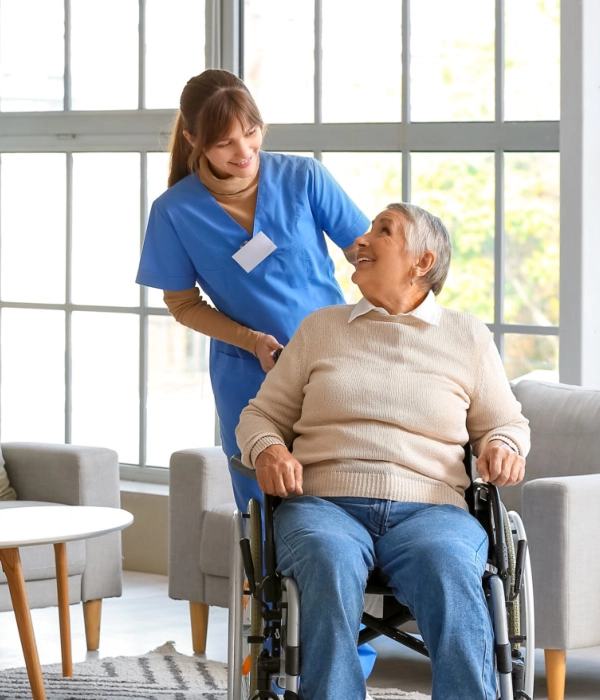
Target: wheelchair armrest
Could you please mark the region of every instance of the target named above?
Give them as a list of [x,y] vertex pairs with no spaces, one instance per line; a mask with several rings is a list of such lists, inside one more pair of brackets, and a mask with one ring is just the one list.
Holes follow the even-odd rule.
[[[276,507],[281,501],[280,497],[267,494],[263,494],[264,540],[265,555],[264,560],[267,577],[274,577],[276,573],[273,520],[273,514]],[[232,457],[230,461],[232,469],[256,481],[256,471],[247,467],[241,462],[241,455],[238,454]]]
[[232,457],[230,461],[231,467],[236,471],[251,479],[256,480],[256,474],[255,470],[248,467],[244,465],[241,459],[241,455],[237,454]]
[[498,574],[503,581],[507,580],[509,568],[508,550],[505,536],[502,504],[498,488],[492,484],[477,479],[472,483],[473,497],[473,508],[472,513],[478,520],[487,532],[489,540],[489,560],[493,561],[494,565],[498,570]]

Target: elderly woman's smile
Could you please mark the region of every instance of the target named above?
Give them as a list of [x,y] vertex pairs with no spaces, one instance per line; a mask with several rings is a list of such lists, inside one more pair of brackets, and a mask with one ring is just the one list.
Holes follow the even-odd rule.
[[368,262],[366,263],[373,262],[373,259],[365,256],[360,256],[357,260],[357,266],[361,263]]

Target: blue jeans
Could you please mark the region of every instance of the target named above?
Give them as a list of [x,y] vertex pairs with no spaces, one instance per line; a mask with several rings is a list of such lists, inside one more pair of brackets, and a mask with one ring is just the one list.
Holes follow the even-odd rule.
[[275,511],[275,531],[278,565],[282,574],[295,579],[300,590],[301,692],[303,700],[365,700],[366,686],[356,647],[366,582],[369,572],[376,566],[381,569],[397,599],[412,611],[431,657],[433,673],[432,700],[496,700],[496,688],[493,655],[493,633],[481,581],[487,557],[488,537],[477,520],[466,511],[454,506],[395,502],[379,499],[351,498],[322,498],[302,496],[283,501]]

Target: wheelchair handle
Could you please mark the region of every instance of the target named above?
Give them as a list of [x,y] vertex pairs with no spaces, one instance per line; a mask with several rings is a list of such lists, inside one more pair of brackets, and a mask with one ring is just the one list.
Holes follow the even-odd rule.
[[256,474],[255,470],[248,467],[244,465],[241,459],[241,455],[238,454],[233,456],[230,460],[230,464],[233,470],[242,474],[256,481]]

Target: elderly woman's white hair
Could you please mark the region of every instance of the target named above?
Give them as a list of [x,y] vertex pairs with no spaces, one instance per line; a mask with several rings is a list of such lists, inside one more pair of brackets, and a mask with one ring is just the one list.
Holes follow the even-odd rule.
[[407,251],[420,256],[427,250],[434,252],[436,256],[435,262],[429,271],[417,280],[416,283],[433,291],[436,296],[442,289],[448,273],[451,257],[452,245],[448,231],[441,220],[427,211],[416,205],[407,203],[391,203],[387,209],[400,211],[406,220],[405,234],[407,245]]

